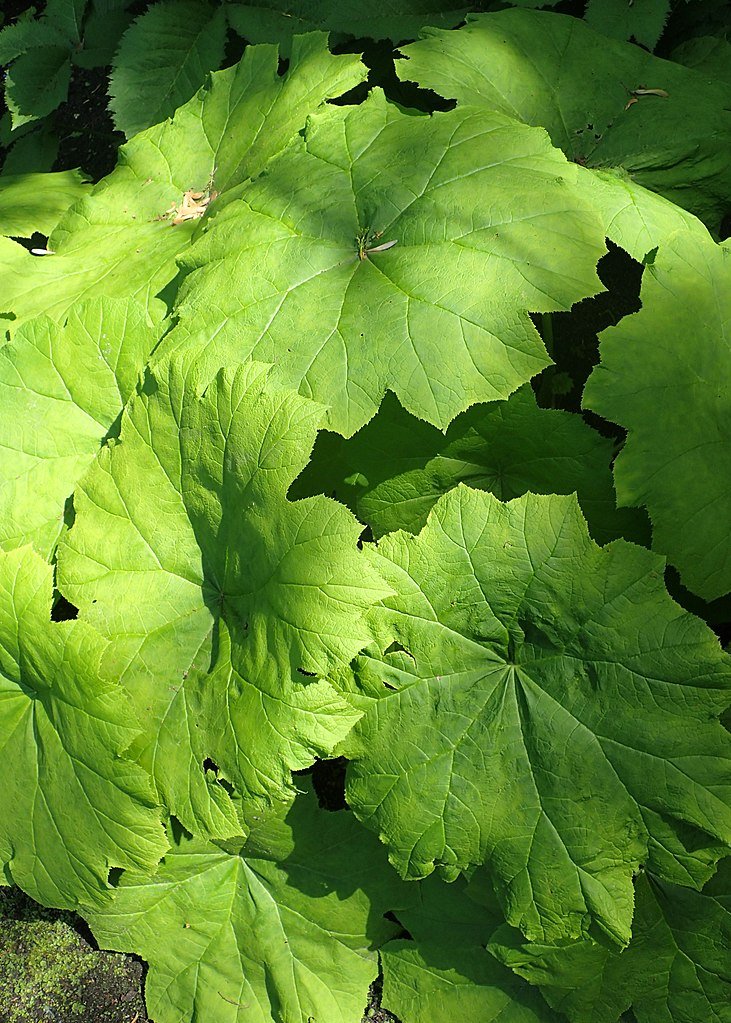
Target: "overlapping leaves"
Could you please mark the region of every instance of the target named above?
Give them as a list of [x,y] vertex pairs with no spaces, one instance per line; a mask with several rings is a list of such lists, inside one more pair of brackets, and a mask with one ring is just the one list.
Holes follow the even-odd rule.
[[[163,1022],[356,1023],[382,954],[385,1005],[408,1023],[472,1020],[611,1023],[630,1005],[638,1023],[728,1020],[728,864],[731,833],[729,735],[716,720],[730,702],[729,661],[710,632],[666,596],[659,557],[622,541],[596,546],[621,534],[646,543],[639,512],[616,508],[609,466],[623,439],[608,441],[577,414],[540,409],[524,384],[550,361],[528,313],[563,309],[600,288],[594,269],[606,234],[646,265],[641,312],[605,334],[585,403],[630,432],[614,468],[619,501],[650,509],[654,543],[703,597],[727,589],[725,256],[690,209],[718,231],[730,180],[720,147],[729,134],[723,47],[697,41],[680,52],[702,75],[597,35],[575,19],[516,10],[479,18],[408,47],[400,73],[459,101],[456,110],[427,117],[400,109],[376,91],[364,105],[319,108],[365,79],[358,56],[331,54],[324,32],[294,36],[303,25],[331,31],[331,45],[364,33],[397,40],[462,17],[431,3],[278,5],[226,4],[229,19],[254,42],[237,66],[215,76],[169,120],[131,138],[116,171],[88,193],[76,174],[1,180],[0,235],[52,233],[42,258],[0,237],[1,317],[12,338],[0,347],[0,629],[0,747],[9,771],[0,796],[0,876],[53,905],[100,904],[91,919],[101,942],[146,956],[150,1013]],[[116,113],[129,132],[171,113],[222,55],[223,8],[179,0],[150,7],[117,56]],[[348,754],[347,797],[355,812],[325,813],[291,773],[335,752]],[[626,14],[652,42],[664,4],[647,1]],[[84,0],[54,0],[47,7],[75,39]],[[62,607],[59,591],[80,609],[78,622],[50,621]],[[369,545],[349,510],[322,495],[336,495],[381,539]],[[172,330],[153,353],[163,312]]]
[[0,547],[8,549],[30,542],[46,557],[50,557],[63,527],[67,504],[76,483],[90,465],[135,389],[160,330],[147,321],[142,308],[137,302],[99,298],[77,306],[62,326],[47,317],[38,317],[21,327],[9,342],[0,348],[0,400],[4,412],[0,420]]
[[433,878],[417,885],[409,904],[398,912],[398,919],[408,929],[409,939],[391,940],[380,950],[384,974],[383,1004],[400,1019],[412,1023],[451,1023],[456,1019],[494,1023],[509,1019],[511,1023],[559,1023],[559,1019],[536,990],[522,982],[487,952],[485,947],[492,933],[503,921],[490,887],[483,873],[467,887],[461,880],[447,886]]
[[226,190],[259,173],[269,159],[281,150],[319,104],[357,85],[368,73],[356,55],[333,56],[327,48],[325,34],[315,33],[295,39],[288,73],[279,76],[277,46],[250,47],[237,66],[216,74],[171,120],[139,134],[120,150],[120,161],[114,172],[95,186],[90,196],[75,204],[50,235],[48,246],[53,254],[39,260],[13,241],[0,237],[0,274],[4,283],[0,303],[0,323],[11,330],[39,312],[61,317],[81,298],[103,295],[121,298],[137,296],[146,306],[164,312],[165,304],[156,296],[176,275],[175,257],[188,245],[198,220],[175,224],[165,215],[190,189],[217,193],[221,201]]
[[416,533],[421,529],[438,498],[460,483],[489,491],[505,501],[529,491],[536,493],[576,493],[594,539],[602,543],[622,535],[629,539],[645,538],[643,517],[617,508],[610,470],[614,444],[588,427],[578,415],[539,408],[529,386],[525,386],[505,401],[476,406],[456,418],[445,434],[405,412],[389,394],[374,420],[350,440],[324,432],[319,437],[310,463],[291,491],[296,496],[327,492],[349,506],[360,520],[368,524],[376,537],[400,529]]
[[0,756],[5,767],[0,795],[0,863],[9,870],[9,876],[29,894],[46,905],[67,907],[92,904],[107,897],[107,875],[110,867],[152,869],[167,847],[150,778],[125,752],[141,731],[124,693],[116,682],[113,661],[106,660],[108,645],[90,626],[79,622],[51,623],[52,569],[28,547],[0,555]]
[[307,681],[306,674],[326,675],[333,666],[346,664],[372,637],[364,613],[387,589],[356,548],[360,527],[348,510],[325,497],[290,503],[284,494],[310,451],[323,410],[307,399],[268,387],[266,366],[251,363],[220,374],[202,394],[207,382],[171,363],[157,369],[123,415],[119,442],[104,449],[74,493],[75,522],[60,546],[58,579],[61,590],[113,644],[115,662],[146,729],[139,750],[169,808],[190,830],[222,836],[238,834],[242,828],[228,787],[201,765],[211,757],[244,802],[242,813],[249,821],[262,805],[293,794],[289,773],[328,753],[354,722],[353,714],[326,681]]
[[644,271],[641,311],[602,333],[601,364],[588,380],[583,404],[629,430],[628,440],[614,467],[618,501],[625,505],[646,504],[653,521],[653,546],[676,564],[687,587],[709,600],[731,591],[731,545],[728,538],[731,519],[731,447],[728,429],[731,393],[731,247],[685,233],[675,233],[660,249],[653,264]]
[[307,129],[237,201],[230,201],[180,263],[187,273],[176,308],[179,323],[160,351],[194,353],[214,364],[247,356],[275,363],[280,379],[327,405],[330,428],[349,436],[374,415],[388,387],[413,414],[444,428],[457,413],[476,401],[504,398],[549,362],[527,311],[564,309],[601,288],[594,267],[604,248],[602,225],[576,189],[577,173],[549,143],[545,135],[498,114],[468,108],[427,118],[407,115],[376,91],[360,107],[335,107],[309,120]]
[[397,875],[387,869],[376,839],[364,834],[351,815],[321,811],[312,794],[299,798],[284,821],[272,820],[259,826],[245,843],[213,844],[174,832],[171,850],[155,875],[127,872],[110,906],[94,913],[89,920],[101,946],[138,952],[151,964],[146,993],[151,1015],[161,1023],[177,1023],[181,1019],[214,1020],[218,1023],[301,1023],[305,1020],[326,1020],[330,1023],[361,1023],[365,991],[378,972],[376,949],[399,931],[383,914],[403,899]]
[[496,957],[540,988],[548,1003],[573,1023],[590,1019],[595,1023],[613,1023],[630,1005],[637,1023],[677,1023],[694,1020],[715,1020],[724,1023],[731,1019],[731,973],[728,950],[731,939],[731,915],[729,911],[730,861],[725,860],[717,875],[702,893],[663,883],[651,876],[641,875],[636,883],[636,905],[632,943],[620,954],[589,940],[555,947],[523,943],[519,934],[506,927],[497,929],[488,946]]

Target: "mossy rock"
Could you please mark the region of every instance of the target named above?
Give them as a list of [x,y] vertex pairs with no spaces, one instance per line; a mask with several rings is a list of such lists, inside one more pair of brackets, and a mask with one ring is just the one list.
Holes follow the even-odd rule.
[[131,957],[99,951],[80,919],[72,914],[46,909],[34,903],[16,888],[2,888],[0,892],[0,990],[2,997],[0,1008],[0,1023],[149,1023],[142,994],[143,964]]

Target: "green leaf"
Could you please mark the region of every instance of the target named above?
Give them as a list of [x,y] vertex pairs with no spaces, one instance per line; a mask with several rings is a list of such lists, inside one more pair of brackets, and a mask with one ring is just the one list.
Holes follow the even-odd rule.
[[203,83],[207,73],[219,67],[224,55],[226,24],[224,8],[214,9],[195,0],[166,0],[147,9],[123,35],[114,60],[109,89],[115,126],[129,137],[171,116],[178,107],[187,102]]
[[239,65],[213,75],[208,85],[174,115],[174,119],[141,133],[120,149],[120,161],[114,172],[95,186],[90,197],[73,207],[55,230],[47,243],[56,255],[37,259],[20,246],[0,237],[0,275],[3,281],[0,314],[13,321],[6,326],[17,328],[23,320],[43,312],[59,318],[79,299],[101,294],[123,298],[136,296],[152,311],[166,310],[157,295],[176,275],[175,257],[187,246],[198,221],[175,224],[164,213],[180,203],[187,189],[205,190],[212,183],[221,203],[227,190],[261,171],[268,160],[283,148],[318,105],[359,83],[368,72],[356,55],[331,56],[321,33],[297,38],[287,74],[278,75],[277,50],[274,46],[249,47]]
[[651,876],[639,876],[636,887],[636,911],[630,947],[618,954],[589,940],[563,946],[527,945],[512,928],[499,928],[488,947],[496,957],[532,983],[538,985],[547,1001],[573,1023],[612,1023],[631,1005],[637,1023],[687,1023],[698,1020],[711,1020],[726,1023],[731,1019],[731,975],[728,952],[731,941],[731,916],[728,905],[731,882],[730,861],[723,862],[712,888],[700,893],[660,882]]
[[131,301],[96,299],[75,307],[63,325],[42,316],[25,324],[0,351],[0,404],[4,410],[0,423],[0,548],[9,549],[31,542],[45,558],[50,558],[63,526],[65,505],[76,483],[87,470],[137,384],[160,330],[146,320],[143,308]]
[[82,174],[77,170],[69,170],[55,173],[4,175],[0,178],[0,234],[5,236],[30,237],[34,232],[49,235],[65,211],[74,203],[86,195],[89,189]]
[[7,26],[0,31],[0,64],[6,65],[21,55],[32,49],[63,46],[65,42],[63,35],[49,23],[42,20],[24,19]]
[[558,1019],[539,994],[486,952],[485,946],[492,932],[502,921],[494,905],[485,906],[468,897],[470,891],[460,880],[450,885],[430,878],[418,885],[413,904],[397,913],[413,940],[391,940],[380,951],[384,977],[382,1004],[400,1019],[413,1023],[452,1023],[456,1020],[509,1023],[558,1023]]
[[[114,659],[147,730],[139,752],[169,807],[188,829],[225,837],[242,832],[223,782],[232,782],[243,799],[244,819],[249,822],[265,805],[292,797],[290,770],[309,767],[317,756],[326,756],[359,717],[325,680],[307,682],[306,674],[324,675],[347,662],[373,638],[364,616],[374,601],[389,592],[356,546],[361,528],[346,509],[325,497],[290,503],[285,493],[310,452],[323,409],[291,392],[271,388],[265,367],[252,362],[221,373],[201,396],[205,380],[185,375],[178,365],[160,367],[123,414],[120,442],[101,451],[93,468],[74,490],[75,523],[59,547],[58,586],[87,620],[114,642]],[[207,756],[220,767],[220,779],[202,769]]]
[[567,412],[538,408],[531,388],[526,385],[504,402],[476,406],[461,414],[444,433],[406,413],[389,394],[376,417],[351,440],[323,432],[317,439],[311,462],[293,488],[293,497],[326,492],[347,504],[360,520],[368,524],[376,537],[400,529],[415,533],[422,528],[436,500],[460,482],[507,500],[530,491],[536,493],[576,493],[594,538],[602,544],[618,537],[645,538],[645,521],[616,509],[611,470],[614,443],[590,428],[579,416]]
[[82,38],[82,29],[84,18],[88,4],[88,0],[46,0],[43,17],[44,21],[51,25],[64,35],[71,43],[78,45]]
[[[58,154],[59,140],[48,121],[44,120],[33,125],[33,128],[12,143],[3,163],[0,177],[50,172]],[[8,123],[11,116],[7,113]]]
[[120,40],[135,16],[126,9],[130,4],[121,0],[95,0],[84,21],[83,47],[74,53],[73,61],[77,65],[85,68],[106,67],[112,64]]
[[[420,877],[440,865],[448,878],[480,862],[489,865],[506,918],[533,940],[577,936],[596,928],[621,944],[629,941],[632,912],[632,876],[639,862],[653,862],[652,813],[696,826],[714,847],[731,839],[731,811],[722,794],[728,779],[731,738],[714,718],[730,702],[731,666],[710,629],[669,600],[662,583],[662,563],[654,554],[619,540],[601,550],[590,540],[575,497],[528,495],[504,505],[492,495],[459,486],[436,503],[420,535],[392,534],[368,551],[375,567],[397,595],[382,602],[379,646],[386,654],[371,653],[370,671],[381,675],[383,688],[342,748],[353,760],[348,769],[347,800],[358,816],[388,842],[390,859],[404,877]],[[395,670],[391,659],[400,649],[411,670]]]
[[24,124],[44,117],[58,107],[67,97],[71,69],[68,50],[63,46],[47,46],[32,49],[22,54],[14,61],[5,78],[5,96],[14,129]]
[[706,238],[710,237],[704,224],[690,213],[661,196],[639,185],[625,171],[581,168],[581,181],[585,189],[584,195],[600,213],[604,221],[606,235],[639,262],[643,262],[650,252],[666,242],[671,235],[680,230]]
[[731,446],[728,441],[728,420],[731,395],[728,367],[731,350],[731,247],[679,231],[661,247],[654,262],[644,272],[641,294],[642,310],[601,333],[601,363],[588,380],[584,395],[584,406],[625,427],[630,435],[613,469],[619,502],[623,505],[646,505],[653,523],[653,546],[679,568],[683,584],[708,601],[731,591],[731,548],[728,542],[728,524],[731,520]]
[[389,39],[396,43],[416,37],[423,26],[430,25],[449,28],[461,22],[469,6],[456,7],[444,10],[445,4],[439,0],[394,0],[384,4],[381,0],[325,0],[290,0],[285,5],[277,0],[266,0],[258,4],[228,4],[227,15],[234,30],[251,42],[280,42],[283,54],[288,54],[290,42],[295,33],[316,30],[325,30],[356,38]]
[[126,757],[124,752],[139,732],[123,690],[102,666],[107,643],[84,622],[50,622],[53,569],[28,548],[0,554],[0,755],[6,767],[0,797],[0,863],[8,864],[13,880],[32,897],[48,906],[71,907],[103,901],[109,894],[106,877],[111,866],[152,869],[167,848],[148,775]]
[[607,36],[623,40],[631,40],[653,51],[661,36],[670,10],[670,0],[589,0],[585,13],[585,20],[594,30]]
[[673,50],[670,59],[694,69],[707,76],[719,79],[731,86],[731,42],[725,38],[714,36],[699,36],[695,38],[688,39]]
[[145,992],[150,1015],[160,1023],[173,1023],[193,1018],[221,1023],[303,1023],[308,1020],[332,1023],[360,1023],[369,985],[378,973],[377,949],[398,930],[382,914],[398,901],[402,888],[372,837],[364,833],[351,814],[320,811],[312,794],[297,798],[285,822],[269,822],[242,847],[240,842],[217,845],[177,834],[171,850],[154,876],[125,873],[111,905],[89,915],[94,935],[103,947],[136,951],[150,963]]
[[[546,128],[552,140],[570,158],[592,168],[625,170],[637,184],[663,195],[703,220],[713,232],[718,230],[731,190],[731,164],[724,154],[731,144],[731,112],[726,85],[673,63],[656,58],[636,46],[609,39],[573,17],[525,10],[507,10],[494,14],[469,16],[467,26],[451,33],[428,30],[424,39],[403,49],[409,60],[397,63],[398,75],[467,105],[477,104]],[[639,88],[664,90],[668,95],[632,95]]]
[[531,130],[503,116],[472,109],[426,116],[407,115],[376,92],[360,107],[332,107],[310,119],[306,132],[219,212],[180,263],[187,273],[176,308],[179,324],[160,347],[161,356],[175,351],[216,364],[251,357],[273,362],[282,381],[328,406],[328,427],[349,436],[374,415],[386,389],[392,389],[410,412],[442,428],[473,402],[505,397],[548,364],[546,352],[527,311],[564,309],[601,288],[594,267],[604,248],[602,226],[575,189],[577,171],[549,144],[544,132]]

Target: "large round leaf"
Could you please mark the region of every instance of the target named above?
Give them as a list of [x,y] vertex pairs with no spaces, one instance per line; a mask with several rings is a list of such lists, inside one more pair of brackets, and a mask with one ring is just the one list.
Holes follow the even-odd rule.
[[291,503],[285,493],[310,452],[323,409],[292,392],[269,388],[266,367],[250,363],[219,375],[207,389],[175,364],[160,367],[123,415],[119,443],[104,448],[74,493],[75,523],[59,547],[58,585],[86,619],[113,642],[114,657],[146,729],[140,751],[169,807],[189,829],[221,836],[242,833],[227,787],[202,765],[210,757],[244,800],[245,818],[259,813],[260,804],[292,795],[291,769],[308,767],[317,755],[326,755],[354,722],[353,712],[325,681],[307,681],[306,674],[326,675],[332,667],[346,664],[373,636],[364,618],[367,608],[387,590],[355,546],[361,528],[347,509],[324,497]]
[[92,904],[108,897],[107,875],[111,867],[153,868],[167,847],[149,776],[124,753],[140,732],[128,700],[104,661],[109,646],[88,624],[77,622],[50,622],[53,569],[28,547],[0,555],[0,756],[4,765],[0,802],[0,864],[8,864],[10,877],[35,899],[49,906],[70,907]]
[[274,363],[283,381],[328,406],[330,427],[348,436],[373,416],[387,388],[414,414],[442,428],[474,401],[504,398],[550,362],[527,311],[560,310],[601,289],[594,267],[604,248],[603,227],[576,188],[577,173],[543,134],[496,113],[462,109],[429,117],[407,115],[376,92],[360,107],[333,107],[310,120],[306,131],[257,180],[240,191],[241,201],[229,201],[181,262],[187,274],[176,309],[180,323],[159,349],[208,358],[213,366],[249,356]]
[[605,37],[577,18],[547,12],[508,10],[493,14],[469,16],[467,25],[455,32],[425,30],[423,40],[402,49],[409,59],[398,66],[400,76],[467,105],[479,104],[546,128],[553,142],[573,159],[591,168],[622,168],[639,184],[659,193],[701,218],[715,232],[726,210],[731,189],[731,164],[725,156],[731,142],[731,107],[728,87],[722,82],[650,54],[638,46]]
[[92,929],[102,947],[137,952],[151,964],[145,991],[150,1014],[159,1023],[196,1019],[204,1023],[360,1023],[370,984],[378,973],[377,949],[399,930],[382,915],[402,899],[402,884],[388,866],[376,840],[364,833],[351,814],[319,811],[314,796],[298,797],[285,822],[275,820],[261,825],[246,843],[212,844],[176,832],[171,850],[155,874],[126,873],[111,905],[89,916]]
[[438,501],[420,535],[391,534],[369,550],[374,563],[397,595],[382,602],[380,655],[370,657],[370,671],[382,678],[382,697],[374,700],[343,748],[354,759],[348,770],[347,800],[358,815],[388,843],[392,861],[404,876],[421,877],[440,865],[448,876],[486,861],[508,920],[533,939],[576,936],[596,926],[622,944],[629,939],[633,905],[632,874],[648,858],[659,866],[676,851],[665,840],[673,822],[694,825],[696,845],[717,847],[731,839],[731,810],[724,796],[731,779],[731,739],[714,717],[730,702],[731,665],[710,630],[667,598],[658,556],[620,540],[600,549],[590,539],[575,497],[526,495],[504,505],[492,495],[461,486]]
[[628,439],[614,466],[618,500],[623,505],[647,505],[653,524],[653,546],[676,565],[686,586],[708,601],[731,591],[731,544],[728,537],[731,520],[731,282],[731,246],[679,232],[660,248],[655,262],[644,271],[641,294],[642,310],[601,333],[601,362],[586,384],[584,405],[628,429]]

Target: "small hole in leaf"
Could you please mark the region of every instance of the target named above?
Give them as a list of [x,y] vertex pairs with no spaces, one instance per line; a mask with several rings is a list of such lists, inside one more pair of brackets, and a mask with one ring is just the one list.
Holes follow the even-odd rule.
[[345,793],[346,770],[348,761],[342,757],[325,760],[317,760],[310,770],[314,789],[317,796],[320,807],[333,812],[347,808]]
[[210,758],[206,757],[203,762],[203,771],[212,771],[216,775],[218,775],[219,769],[217,764]]
[[123,868],[119,867],[111,867],[108,873],[108,884],[112,887],[116,888],[119,884],[119,882],[124,872]]
[[78,609],[60,594],[56,594],[51,613],[51,621],[56,622],[70,621],[78,618]]
[[290,62],[288,58],[279,57],[278,62],[278,67],[277,72],[280,77],[284,76],[287,72],[290,66]]
[[158,389],[158,384],[154,377],[148,368],[145,369],[144,378],[140,389],[140,393],[150,396],[155,394]]
[[648,266],[653,264],[657,255],[658,251],[658,247],[656,246],[647,252],[643,259],[643,265]]
[[69,495],[65,501],[64,508],[63,518],[65,526],[69,529],[73,527],[75,520],[75,508],[73,499],[73,495]]
[[396,653],[405,653],[415,664],[416,660],[413,654],[401,644],[397,642],[393,642],[384,652],[385,655]]

